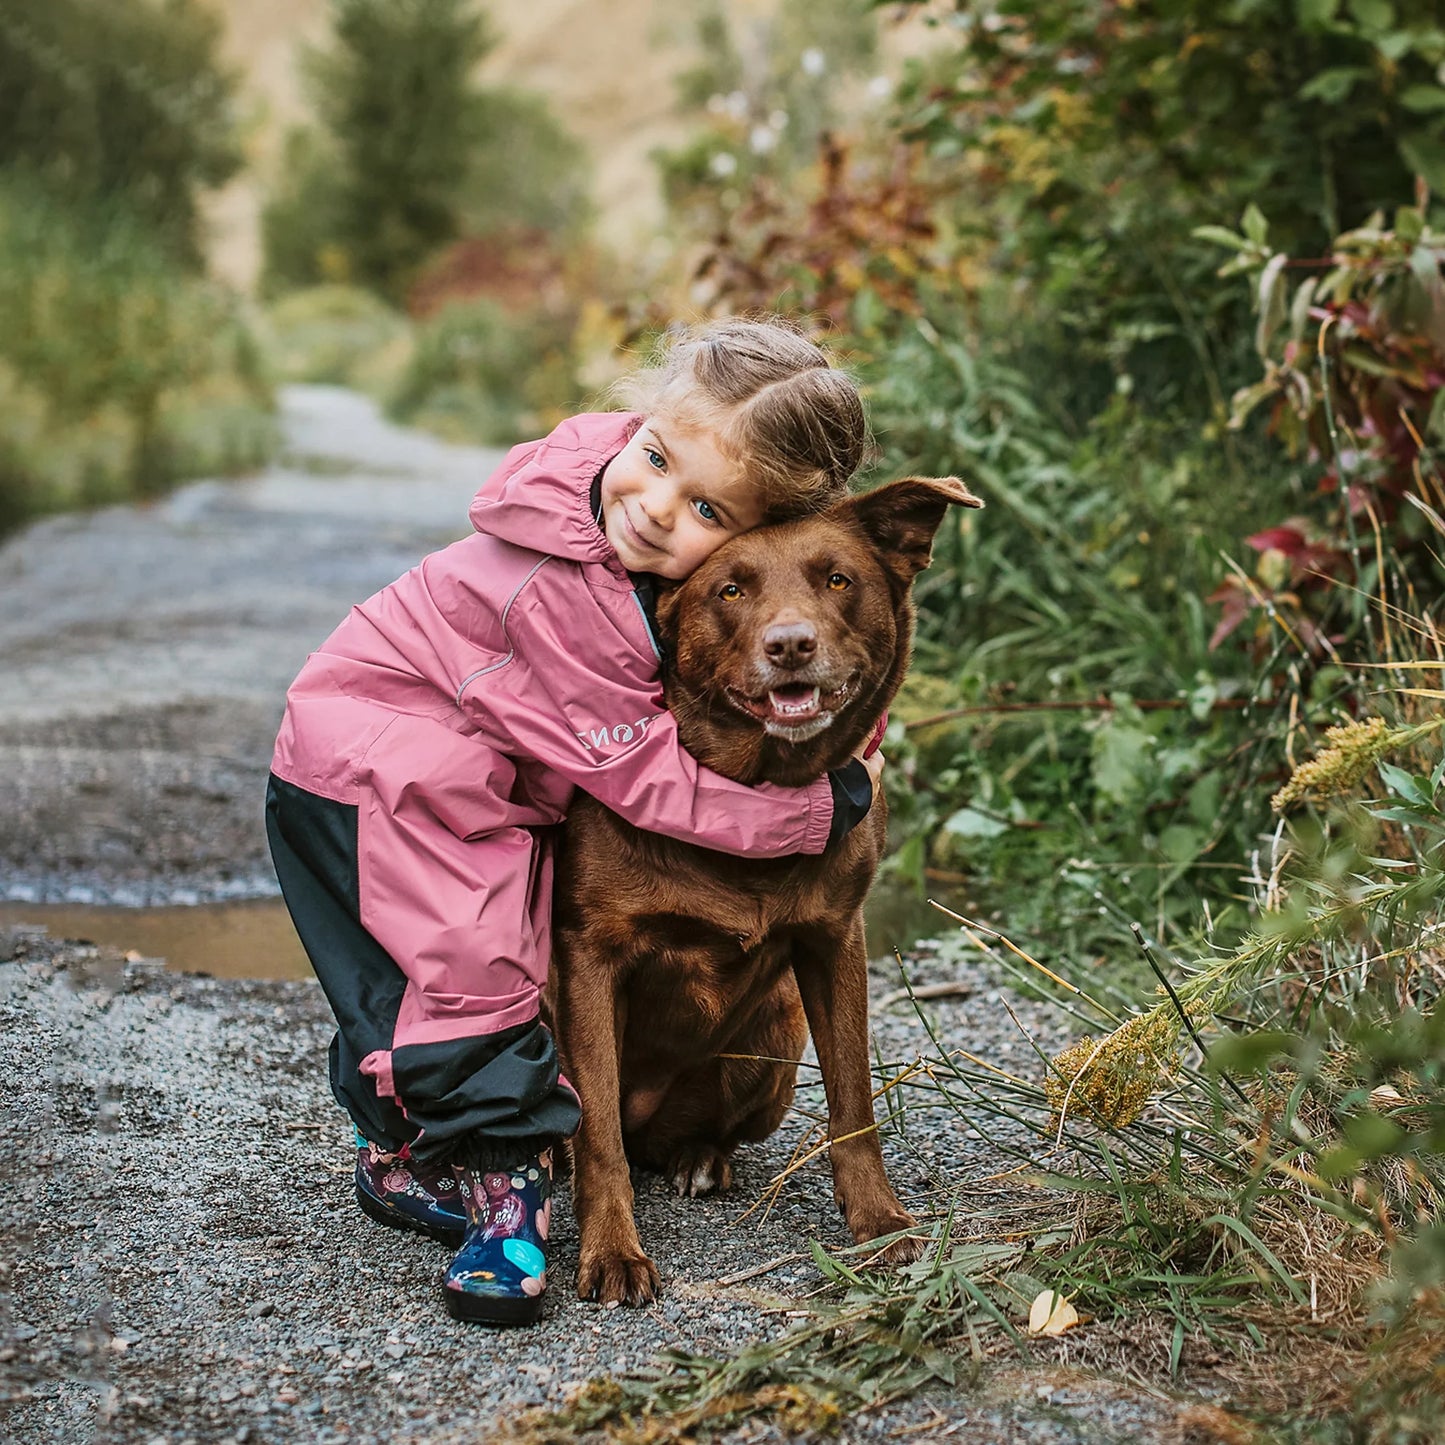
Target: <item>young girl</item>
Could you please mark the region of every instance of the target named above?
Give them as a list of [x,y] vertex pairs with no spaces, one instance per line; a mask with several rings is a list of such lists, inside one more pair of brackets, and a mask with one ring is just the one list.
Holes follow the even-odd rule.
[[357,608],[310,658],[288,693],[267,796],[268,837],[286,903],[340,1026],[329,1057],[333,1093],[357,1126],[357,1201],[372,1219],[461,1245],[442,1282],[451,1314],[487,1323],[529,1322],[541,1312],[553,1144],[576,1131],[580,1109],[538,1013],[548,967],[553,845],[574,789],[581,788],[635,825],[734,854],[763,857],[819,852],[866,814],[878,765],[856,761],[805,788],[743,787],[701,766],[683,749],[663,701],[650,607],[656,579],[681,580],[732,535],[836,501],[863,456],[867,432],[857,390],[818,348],[778,321],[725,321],[700,328],[673,345],[662,363],[633,379],[641,413],[580,415],[512,453],[479,492],[469,513],[476,534],[441,550]]

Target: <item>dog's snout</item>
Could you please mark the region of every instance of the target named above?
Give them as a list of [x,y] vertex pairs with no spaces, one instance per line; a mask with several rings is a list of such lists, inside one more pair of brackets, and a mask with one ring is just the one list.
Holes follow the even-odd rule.
[[774,622],[763,633],[763,650],[769,661],[781,667],[799,667],[811,661],[817,649],[817,634],[812,622],[800,619]]

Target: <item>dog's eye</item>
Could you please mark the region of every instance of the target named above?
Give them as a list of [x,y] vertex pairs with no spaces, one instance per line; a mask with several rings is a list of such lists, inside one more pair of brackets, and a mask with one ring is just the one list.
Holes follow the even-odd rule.
[[831,590],[840,591],[849,588],[852,584],[850,579],[843,574],[835,572],[827,578],[827,585]]
[[740,599],[743,595],[742,590],[734,583],[727,583],[720,591],[718,595],[722,600],[733,601]]

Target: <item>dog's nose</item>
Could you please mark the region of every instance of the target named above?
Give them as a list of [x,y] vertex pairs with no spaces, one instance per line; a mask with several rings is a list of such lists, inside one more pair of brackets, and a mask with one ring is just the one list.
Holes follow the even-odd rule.
[[817,647],[817,636],[813,625],[805,620],[785,623],[775,623],[766,629],[763,636],[763,650],[769,661],[781,667],[791,668],[803,665],[812,659]]

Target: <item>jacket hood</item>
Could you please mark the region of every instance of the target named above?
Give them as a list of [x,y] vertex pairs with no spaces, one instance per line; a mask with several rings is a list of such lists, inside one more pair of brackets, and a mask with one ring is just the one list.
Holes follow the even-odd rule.
[[596,521],[591,501],[592,485],[604,465],[622,450],[643,419],[635,413],[581,414],[562,423],[544,440],[515,447],[501,467],[484,483],[471,504],[469,515],[474,530],[532,550],[582,562],[614,561],[617,555]]

